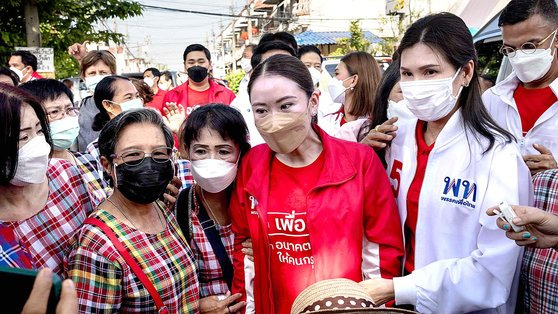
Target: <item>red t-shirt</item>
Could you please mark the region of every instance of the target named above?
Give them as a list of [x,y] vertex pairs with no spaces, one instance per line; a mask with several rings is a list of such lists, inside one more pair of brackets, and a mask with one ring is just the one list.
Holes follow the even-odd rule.
[[188,86],[188,108],[184,108],[186,109],[186,116],[188,116],[191,112],[193,110],[197,108],[201,105],[203,105],[208,104],[209,100],[209,89],[208,89],[204,91],[198,91],[194,90]]
[[286,165],[274,157],[271,167],[270,187],[267,217],[268,223],[268,234],[270,242],[271,268],[271,277],[273,289],[273,298],[275,302],[275,314],[290,313],[291,306],[300,292],[315,282],[314,263],[307,224],[307,197],[310,190],[315,187],[324,164],[323,152],[312,164],[301,168],[293,168]]
[[418,209],[419,198],[424,178],[430,152],[431,152],[435,144],[427,145],[424,138],[425,122],[419,120],[416,127],[417,155],[417,167],[414,178],[410,185],[407,195],[406,203],[407,207],[407,215],[404,227],[405,235],[406,252],[405,271],[411,273],[414,269],[415,234],[419,207]]
[[533,127],[540,116],[558,100],[556,96],[550,87],[547,87],[539,89],[527,89],[520,83],[514,93],[514,97],[521,120],[523,133],[525,134]]
[[153,100],[145,105],[148,107],[153,108],[157,110],[164,116],[163,105],[164,105],[163,100],[166,93],[167,92],[159,88],[157,93],[153,96]]

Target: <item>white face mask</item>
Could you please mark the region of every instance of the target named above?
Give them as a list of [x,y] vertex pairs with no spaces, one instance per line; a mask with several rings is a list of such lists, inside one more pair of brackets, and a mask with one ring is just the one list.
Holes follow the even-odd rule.
[[88,90],[94,92],[95,89],[97,85],[102,79],[106,77],[107,76],[101,75],[94,75],[96,76],[86,77],[85,80],[85,84]]
[[[534,51],[526,52],[522,50],[516,50],[514,57],[508,57],[513,69],[517,76],[522,82],[527,83],[537,80],[544,76],[549,70],[555,57],[554,54],[555,49],[552,45],[547,49],[535,49]],[[556,32],[552,38],[551,42],[554,43]]]
[[250,72],[252,69],[251,63],[251,59],[247,58],[242,58],[240,62],[240,65],[243,71],[246,73]]
[[165,91],[170,90],[171,85],[170,81],[165,81],[167,82],[159,82],[158,85],[159,89],[161,89]]
[[309,67],[311,68],[308,68],[311,75],[314,86],[315,86],[319,83],[321,76],[321,72],[315,68],[313,67]]
[[387,118],[389,119],[393,117],[398,117],[398,121],[401,121],[405,119],[414,119],[415,117],[412,112],[408,109],[406,104],[405,101],[402,101],[396,102],[392,100],[388,100]]
[[17,168],[14,176],[10,181],[11,184],[18,186],[25,186],[31,184],[38,184],[44,182],[46,173],[48,166],[48,159],[51,149],[50,145],[46,142],[45,137],[41,135],[35,137],[25,144],[23,147],[19,148]]
[[143,108],[143,103],[141,99],[140,98],[136,98],[125,102],[119,103],[120,108],[121,106],[121,111],[124,112],[134,109],[138,109]]
[[8,68],[11,70],[18,76],[20,83],[23,79],[24,75],[22,71],[22,70],[17,69],[17,68],[12,66],[12,67]]
[[76,139],[78,135],[80,129],[79,127],[78,116],[73,117],[66,117],[66,118],[54,121],[49,124],[50,128],[50,132],[53,143],[54,148],[58,150],[64,150],[69,149]]
[[144,83],[146,83],[149,87],[153,87],[154,83],[154,78],[150,77],[146,77],[144,78],[143,79]]
[[343,104],[345,101],[345,91],[350,88],[344,86],[343,83],[346,80],[352,77],[353,76],[351,76],[343,80],[340,80],[335,77],[329,81],[328,89],[330,96],[334,103],[339,103]]
[[461,71],[461,67],[452,77],[443,79],[429,80],[419,80],[404,82],[400,82],[401,89],[408,108],[418,119],[425,121],[436,121],[446,116],[452,111],[461,92],[462,86],[460,88],[456,96],[453,95],[453,82]]
[[222,191],[232,184],[236,176],[238,164],[216,159],[205,159],[201,160],[191,161],[193,178],[198,185],[204,190],[211,193],[217,193]]

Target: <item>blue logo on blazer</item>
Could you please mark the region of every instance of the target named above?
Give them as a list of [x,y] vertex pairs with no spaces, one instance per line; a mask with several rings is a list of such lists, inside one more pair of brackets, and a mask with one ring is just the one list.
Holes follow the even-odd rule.
[[475,205],[477,196],[477,187],[476,183],[472,183],[467,180],[458,179],[447,177],[444,179],[445,185],[441,199],[443,201],[455,204],[467,206],[475,209]]

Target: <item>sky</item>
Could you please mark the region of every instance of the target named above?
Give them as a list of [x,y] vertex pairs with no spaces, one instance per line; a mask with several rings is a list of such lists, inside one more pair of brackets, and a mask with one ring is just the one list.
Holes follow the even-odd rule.
[[[182,54],[187,45],[194,43],[200,43],[206,46],[206,36],[211,37],[212,28],[218,35],[220,20],[225,26],[230,22],[231,18],[167,11],[145,8],[142,16],[140,16],[125,20],[107,21],[108,26],[113,28],[115,24],[118,32],[129,35],[128,46],[134,52],[137,44],[149,40],[150,44],[148,53],[156,63],[167,64],[171,70],[183,70]],[[163,7],[183,9],[216,13],[223,13],[230,14],[230,7],[233,3],[237,14],[247,2],[246,0],[135,0],[142,4]]]

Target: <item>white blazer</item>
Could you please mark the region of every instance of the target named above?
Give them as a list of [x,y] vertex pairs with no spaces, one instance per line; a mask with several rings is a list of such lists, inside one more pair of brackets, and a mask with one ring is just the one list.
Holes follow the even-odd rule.
[[[532,204],[533,193],[530,174],[520,155],[517,145],[496,142],[494,147],[483,154],[489,142],[480,137],[481,145],[470,132],[465,133],[460,109],[451,118],[440,133],[430,154],[420,195],[415,242],[415,271],[406,276],[394,279],[396,304],[414,304],[419,313],[462,313],[476,311],[487,313],[514,313],[522,250],[512,241],[506,238],[504,231],[497,228],[495,217],[490,217],[484,212],[490,207],[498,204],[504,200],[511,204]],[[406,200],[408,190],[416,172],[417,146],[415,132],[417,119],[402,124],[386,155],[390,180],[396,197],[403,226],[407,216]]]
[[[518,140],[522,155],[531,154],[541,154],[533,148],[533,144],[539,144],[544,146],[551,150],[554,157],[558,160],[558,102],[555,103],[540,116],[533,127],[527,134],[523,134],[521,121],[517,106],[513,97],[515,91],[521,82],[513,71],[505,80],[499,83],[485,92],[482,97],[484,104],[494,120],[502,127],[514,135]],[[553,92],[558,96],[558,78],[549,85]]]

